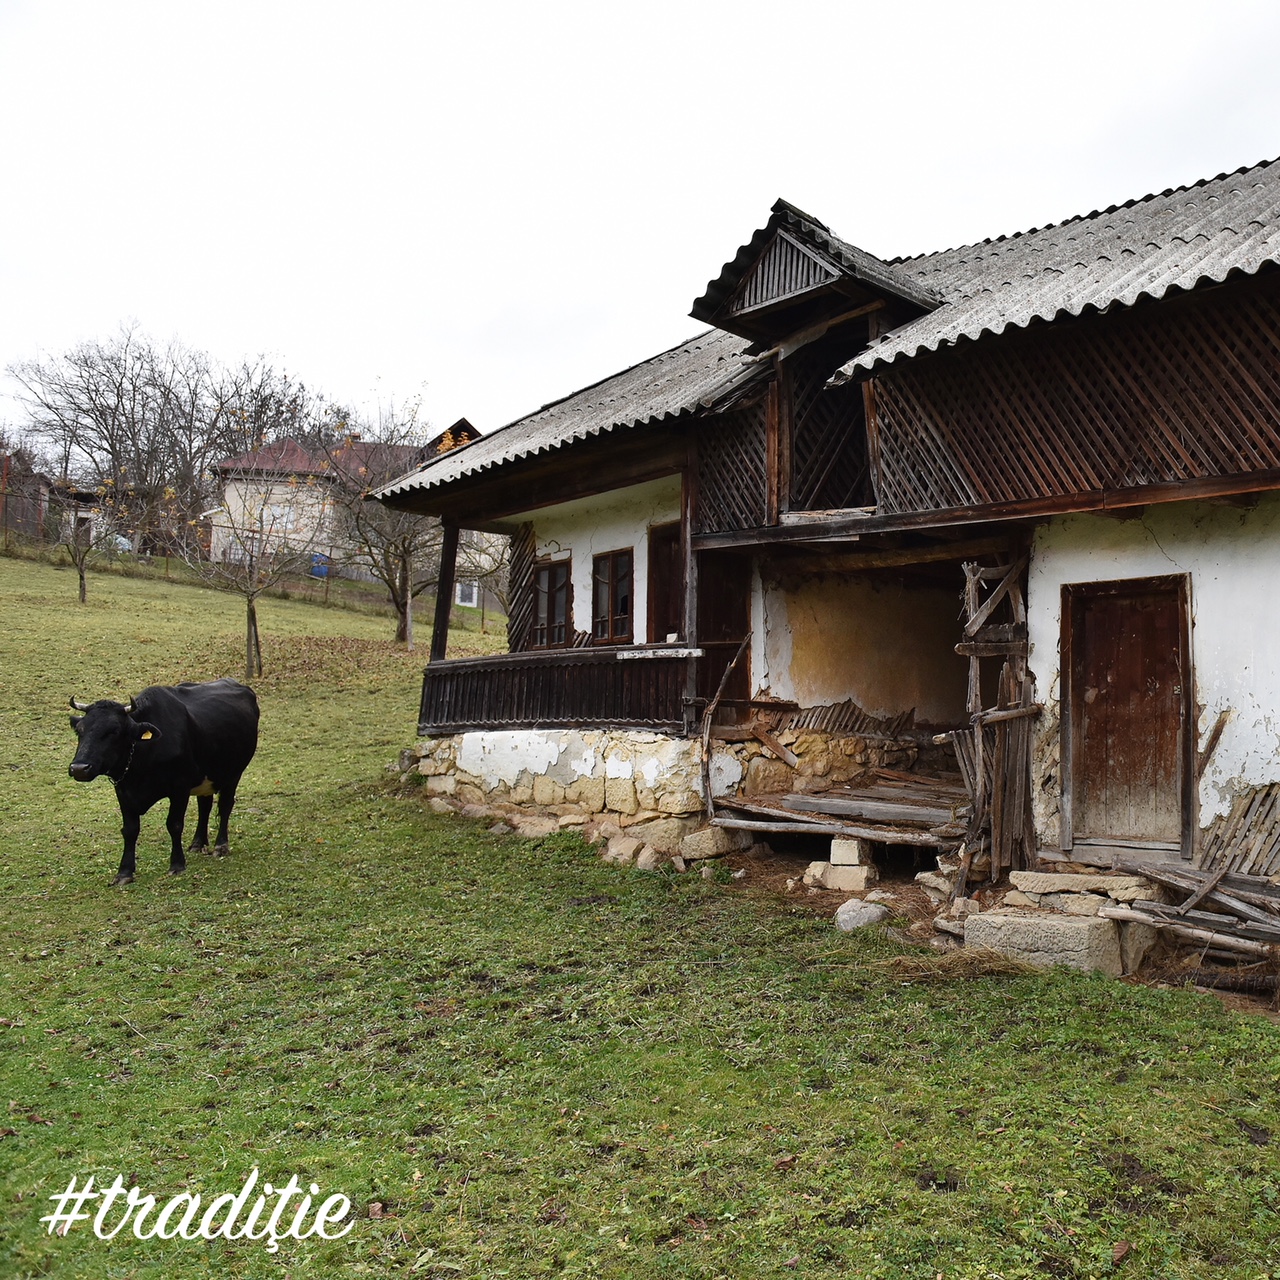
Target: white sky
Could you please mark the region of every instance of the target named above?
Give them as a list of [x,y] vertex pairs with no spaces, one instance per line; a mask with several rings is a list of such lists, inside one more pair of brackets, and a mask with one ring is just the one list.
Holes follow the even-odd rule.
[[[427,417],[441,428],[463,414],[487,431],[698,332],[688,306],[783,195],[859,246],[885,256],[920,252],[1028,228],[1280,155],[1280,5],[1244,0],[1072,3],[726,2],[329,3],[324,0],[0,0],[0,366],[113,333],[129,319],[158,340],[176,337],[227,362],[262,353],[330,398],[364,407],[421,396]],[[21,418],[13,402],[0,398],[0,422]]]

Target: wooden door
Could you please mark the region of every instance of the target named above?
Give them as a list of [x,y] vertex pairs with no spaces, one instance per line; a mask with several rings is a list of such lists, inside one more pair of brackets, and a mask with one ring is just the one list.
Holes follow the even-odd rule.
[[683,621],[685,586],[680,522],[651,526],[648,539],[648,639],[650,643],[666,643],[669,636],[681,637],[685,631]]
[[1069,773],[1064,798],[1064,845],[1144,846],[1176,856],[1189,854],[1192,801],[1190,751],[1191,680],[1186,578],[1175,577],[1064,587],[1063,596],[1064,759]]

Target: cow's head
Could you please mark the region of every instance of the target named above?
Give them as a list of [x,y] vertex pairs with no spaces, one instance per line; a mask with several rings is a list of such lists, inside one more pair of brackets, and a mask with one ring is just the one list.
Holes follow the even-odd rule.
[[155,725],[135,719],[133,703],[125,705],[108,700],[101,700],[90,704],[81,702],[73,697],[70,706],[84,714],[70,717],[70,722],[79,739],[78,750],[68,769],[70,777],[79,782],[89,782],[104,773],[114,781],[120,781],[131,764],[139,743],[160,738],[160,732]]

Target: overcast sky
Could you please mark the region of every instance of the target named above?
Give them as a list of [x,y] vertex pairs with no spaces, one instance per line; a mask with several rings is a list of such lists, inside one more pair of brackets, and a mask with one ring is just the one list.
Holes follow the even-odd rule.
[[[1242,0],[1148,3],[718,3],[326,3],[321,0],[0,0],[0,367],[112,334],[130,320],[157,339],[177,338],[226,362],[261,353],[334,400],[363,407],[418,397],[439,428],[464,415],[487,431],[698,332],[688,307],[783,195],[859,246],[883,256],[917,253],[1025,229],[1280,155],[1280,5]],[[0,399],[0,422],[20,420],[14,402]]]

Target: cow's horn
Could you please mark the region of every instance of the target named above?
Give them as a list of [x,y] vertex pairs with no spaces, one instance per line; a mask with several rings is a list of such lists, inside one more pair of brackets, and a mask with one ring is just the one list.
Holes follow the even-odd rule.
[[70,699],[70,706],[75,710],[83,712],[88,710],[90,705],[89,703],[79,701],[73,695]]
[[126,714],[131,714],[135,711],[134,701],[130,700],[124,705],[123,709]]

